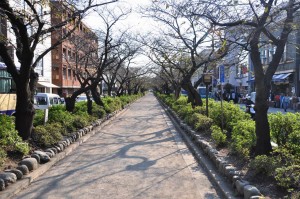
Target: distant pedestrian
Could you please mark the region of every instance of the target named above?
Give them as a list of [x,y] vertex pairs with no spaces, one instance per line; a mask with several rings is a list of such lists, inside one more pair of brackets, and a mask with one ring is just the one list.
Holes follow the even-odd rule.
[[296,113],[297,109],[297,108],[299,100],[297,96],[295,95],[293,95],[292,100],[293,109]]
[[284,104],[283,101],[284,97],[283,93],[281,93],[280,98],[280,104],[279,108],[284,108],[283,105]]
[[236,100],[236,93],[233,91],[230,96],[230,100],[231,100],[235,103],[236,103],[235,98]]
[[290,101],[290,97],[287,95],[284,96],[282,102],[283,100],[283,106],[285,113],[289,105]]
[[274,98],[275,102],[275,106],[273,107],[278,108],[280,107],[280,96],[278,93],[277,96],[276,94]]

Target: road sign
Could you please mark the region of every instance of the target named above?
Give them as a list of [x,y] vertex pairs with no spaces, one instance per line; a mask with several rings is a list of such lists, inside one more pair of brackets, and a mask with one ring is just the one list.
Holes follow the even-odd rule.
[[225,82],[225,78],[224,75],[225,77],[224,72],[225,74],[224,69],[224,65],[220,65],[219,68],[219,75],[220,83],[224,83]]

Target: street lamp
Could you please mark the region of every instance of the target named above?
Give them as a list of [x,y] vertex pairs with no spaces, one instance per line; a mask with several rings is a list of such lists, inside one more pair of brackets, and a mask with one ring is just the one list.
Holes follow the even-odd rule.
[[206,86],[206,114],[208,118],[208,92],[209,94],[208,89],[208,85],[212,83],[212,74],[210,73],[204,73],[203,76],[203,81]]

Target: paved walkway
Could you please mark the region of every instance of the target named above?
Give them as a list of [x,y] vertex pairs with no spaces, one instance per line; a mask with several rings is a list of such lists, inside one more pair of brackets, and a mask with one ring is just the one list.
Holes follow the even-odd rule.
[[33,198],[44,199],[71,198],[90,199],[94,198],[113,199],[145,198],[166,199],[181,199],[222,198],[216,191],[204,172],[198,165],[180,138],[158,102],[152,94],[149,94],[131,105],[129,109],[120,115],[108,125],[86,142],[81,145],[68,156],[57,164],[31,184],[28,188],[19,193],[15,198]]

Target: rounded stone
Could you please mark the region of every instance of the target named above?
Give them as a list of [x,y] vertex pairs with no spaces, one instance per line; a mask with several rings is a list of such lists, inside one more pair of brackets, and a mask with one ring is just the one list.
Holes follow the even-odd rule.
[[27,175],[29,172],[29,170],[27,166],[25,165],[19,165],[16,169],[21,171],[23,174],[23,175]]
[[53,156],[56,154],[53,149],[54,148],[49,148],[47,149],[43,152],[47,152],[52,153],[52,157]]
[[36,159],[39,164],[40,162],[40,156],[37,154],[32,154],[31,157]]
[[5,170],[5,172],[14,173],[16,175],[17,179],[17,180],[22,179],[23,175],[22,171],[21,171],[17,169],[7,169],[9,170]]
[[38,168],[38,163],[36,159],[34,158],[25,158],[27,159],[23,159],[19,164],[20,165],[25,165],[27,166],[29,171],[31,171]]
[[5,186],[8,186],[8,184],[16,182],[17,178],[17,177],[14,173],[6,172],[2,172],[4,173],[0,173],[0,179],[4,180]]
[[5,183],[3,179],[0,179],[0,191],[3,191],[5,188]]
[[50,159],[49,154],[48,156],[45,152],[41,151],[34,151],[33,154],[37,154],[40,158],[40,163],[46,163],[50,161]]
[[244,193],[244,198],[246,199],[250,199],[250,197],[255,196],[260,196],[261,194],[259,190],[254,186],[250,185],[246,185],[245,187],[244,185],[244,191],[243,189]]
[[49,157],[50,159],[54,156],[53,153],[49,152],[45,152]]
[[247,181],[242,180],[238,180],[235,182],[235,186],[237,190],[237,192],[241,195],[245,194],[244,193],[244,187],[247,185],[249,185],[249,182]]

